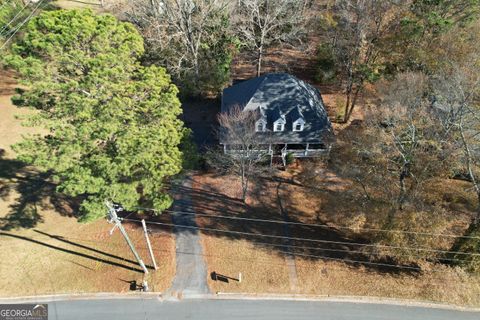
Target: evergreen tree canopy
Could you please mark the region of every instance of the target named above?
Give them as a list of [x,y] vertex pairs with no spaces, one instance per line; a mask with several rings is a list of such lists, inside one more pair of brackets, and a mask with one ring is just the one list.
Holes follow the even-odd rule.
[[12,53],[4,59],[8,65],[16,69],[22,76],[24,88],[14,99],[17,104],[38,110],[26,120],[28,126],[42,126],[47,134],[28,136],[14,147],[20,160],[33,164],[39,168],[51,171],[59,192],[82,198],[80,221],[89,221],[103,217],[106,213],[104,201],[108,199],[120,204],[127,209],[132,209],[140,203],[162,210],[171,205],[171,199],[165,192],[164,181],[181,170],[182,154],[178,147],[186,131],[178,117],[181,111],[177,88],[171,83],[170,77],[163,68],[141,66],[138,61],[144,50],[142,37],[131,24],[121,22],[111,15],[96,15],[90,10],[60,10],[43,13],[34,19],[27,26],[24,37],[12,47]]

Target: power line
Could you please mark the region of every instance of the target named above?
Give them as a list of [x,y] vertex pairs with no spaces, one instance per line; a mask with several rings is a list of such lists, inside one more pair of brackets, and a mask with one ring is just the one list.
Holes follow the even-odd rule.
[[156,210],[152,208],[136,207],[136,209],[143,210],[147,210],[157,212],[165,212],[171,214],[193,215],[203,217],[225,219],[247,221],[266,223],[286,224],[293,225],[312,227],[331,228],[352,230],[354,231],[359,230],[376,232],[393,233],[400,233],[420,235],[427,236],[440,237],[461,238],[472,239],[476,239],[480,240],[480,237],[472,236],[445,234],[432,233],[424,232],[418,232],[405,230],[393,229],[360,228],[352,227],[341,226],[332,224],[312,224],[299,222],[285,221],[281,220],[261,219],[241,217],[228,216],[222,215],[212,215],[192,212],[186,211],[180,211],[166,210],[162,211]]
[[[327,260],[338,261],[368,265],[371,265],[385,267],[389,267],[401,269],[405,269],[418,271],[422,271],[421,268],[408,266],[404,266],[395,264],[382,263],[380,262],[362,261],[345,258],[337,258],[319,255],[305,254],[286,251],[278,251],[281,253],[289,255],[306,257],[323,259]],[[244,232],[230,231],[209,228],[205,228],[190,226],[179,225],[149,221],[145,223],[164,225],[177,227],[184,228],[188,228],[201,230],[214,231],[239,234],[245,234],[265,237],[286,238],[290,238],[288,237],[269,235],[256,234]],[[125,221],[141,222],[141,220],[133,219],[125,219]],[[316,239],[304,239],[307,240],[312,240],[316,241]],[[441,272],[440,270],[438,271],[432,271],[435,272]]]
[[4,48],[6,45],[20,29],[26,23],[27,23],[34,14],[36,11],[40,6],[44,0],[40,0],[37,5],[27,17],[26,19],[25,19],[15,28],[13,32],[10,36],[4,43],[0,48],[0,50]]
[[[307,246],[301,246],[285,244],[280,244],[266,243],[264,242],[250,241],[254,244],[258,245],[262,245],[276,247],[283,247],[294,248],[310,250],[326,251],[335,252],[339,252],[354,253],[365,254],[366,252],[359,250],[336,249],[328,248],[313,247]],[[442,258],[439,260],[450,261],[464,261],[463,259],[449,258]],[[380,256],[380,253],[374,252],[369,252],[369,254]],[[421,257],[417,255],[414,257],[418,258]],[[404,256],[406,255],[401,255]]]
[[[471,256],[480,256],[480,253],[473,253],[457,251],[452,251],[433,249],[421,247],[417,248],[409,247],[395,246],[376,244],[371,244],[351,242],[314,239],[294,237],[281,236],[277,235],[259,234],[248,232],[225,230],[184,225],[178,225],[171,223],[167,223],[148,221],[145,223],[154,224],[175,227],[180,228],[193,229],[200,230],[223,233],[227,233],[241,235],[246,235],[269,238],[302,241],[324,243],[352,246],[378,247],[385,248],[395,249],[410,250],[439,253],[452,254],[459,254]],[[135,219],[123,219],[126,221],[141,222],[141,220]]]
[[[334,252],[340,252],[353,253],[366,254],[367,252],[359,250],[337,249],[306,246],[302,246],[286,244],[279,244],[264,242],[253,241],[249,240],[249,242],[253,244],[263,246],[282,247],[295,248],[309,250],[327,251]],[[464,261],[466,260],[454,258],[441,258],[438,260],[447,261]],[[374,252],[368,252],[368,253],[373,255],[380,256],[380,253]],[[415,257],[419,258],[422,256],[416,255],[415,256]],[[404,256],[406,255],[402,255],[400,256]]]
[[[364,251],[358,250],[335,249],[329,248],[311,247],[305,246],[301,246],[285,244],[279,244],[263,242],[253,241],[249,241],[252,243],[258,245],[270,246],[275,247],[284,247],[311,250],[337,252],[360,253],[365,253]],[[53,238],[60,241],[65,240],[80,240],[87,243],[98,243],[98,240],[90,240],[83,238],[79,238],[60,236],[53,236]],[[45,236],[28,237],[31,239],[36,240],[45,238]],[[90,235],[95,235],[102,234],[103,233],[93,233]],[[12,247],[17,245],[9,245],[8,248]],[[125,221],[130,219],[121,219]],[[373,252],[372,252],[373,255],[378,254]],[[455,259],[455,260],[463,261],[459,259]],[[87,233],[82,235],[88,235]],[[143,248],[145,247],[140,247]]]
[[[247,260],[243,259],[239,259],[245,261],[250,261],[255,263],[259,263],[257,258],[255,259],[249,259]],[[328,266],[327,268],[332,269],[344,270],[344,268],[332,266]],[[230,259],[232,258],[227,258],[223,255],[220,255],[216,256],[212,256],[214,257],[224,259]],[[162,249],[157,251],[168,252],[172,252],[172,250],[165,249]],[[118,244],[110,244],[107,246],[111,246],[118,247],[122,245]],[[278,251],[280,253],[291,254],[288,252]],[[119,260],[126,261],[125,258],[118,258]],[[315,257],[322,257],[320,256],[310,255],[308,256]],[[141,249],[145,249],[146,250],[148,248],[140,246]],[[210,255],[200,254],[205,257]],[[251,242],[254,243],[259,244],[261,243],[255,242]],[[83,241],[85,240],[83,239],[78,239]],[[261,258],[260,258],[260,260],[266,260]],[[299,254],[294,254],[297,255],[301,255]],[[34,238],[36,237],[32,237],[32,239]],[[66,239],[70,239],[72,238],[68,238]],[[271,265],[270,262],[269,265]]]
[[[233,255],[229,257],[224,254],[218,255],[206,254],[194,253],[190,253],[195,255],[199,255],[203,257],[212,257],[216,259],[227,260],[242,261],[246,261],[250,262],[254,264],[260,264],[268,266],[283,266],[286,264],[280,263],[272,263],[270,259],[266,258],[257,257],[254,259],[243,258],[239,258]],[[351,269],[355,267],[351,266],[341,266],[329,265],[325,264],[324,267],[327,270],[332,270],[332,269],[341,271],[352,272]],[[445,285],[445,283],[453,283],[458,285],[462,285],[463,283],[457,280],[447,279],[443,279],[439,282],[429,280],[428,284],[430,285],[434,284],[441,285]],[[433,273],[441,274],[445,270],[423,270],[424,274]],[[297,265],[296,264],[296,268],[302,268],[306,269],[311,270],[311,266]],[[477,274],[467,272],[467,276],[478,278]],[[171,252],[173,250],[163,249],[158,251],[167,252]],[[365,271],[354,269],[354,272],[365,272]],[[367,269],[367,274],[370,273]],[[412,285],[411,283],[406,285]]]
[[220,215],[212,215],[192,212],[186,211],[180,211],[166,210],[162,211],[156,210],[152,208],[136,207],[136,209],[143,210],[147,210],[157,212],[165,212],[171,214],[193,215],[201,217],[215,218],[235,220],[248,221],[266,223],[270,223],[285,224],[312,227],[331,228],[352,230],[354,231],[359,230],[377,232],[384,232],[412,234],[427,236],[444,237],[459,238],[476,239],[480,239],[480,237],[471,236],[467,236],[448,234],[443,234],[411,231],[395,229],[384,229],[352,227],[341,226],[332,224],[314,224],[298,222],[287,221],[266,219],[262,219],[239,217]]
[[[32,11],[22,22],[18,24],[9,32],[5,34],[5,36],[10,35],[11,35],[7,40],[6,42],[8,42],[20,29],[24,24],[28,22],[35,12],[39,7],[43,1],[44,0],[40,0],[37,5]],[[31,4],[31,1],[30,2]]]
[[29,2],[25,4],[15,16],[4,26],[2,28],[0,31],[0,34],[2,34],[4,30],[6,30],[7,27],[16,20],[16,19],[26,8],[31,2],[30,0]]
[[[227,260],[244,261],[248,261],[255,264],[261,264],[269,266],[275,265],[278,266],[282,266],[285,264],[273,263],[268,259],[262,258],[249,259],[239,258],[235,256],[228,257],[223,254],[219,255],[210,255],[195,253],[191,253],[196,255],[200,255],[204,257],[210,256],[218,259]],[[443,279],[440,281],[429,281],[428,284],[431,285],[436,284],[441,285],[445,285],[446,282],[449,282],[457,284],[463,284],[457,281],[453,281],[450,279]],[[348,266],[344,267],[332,265],[325,265],[326,270],[339,270],[343,271],[350,272]],[[175,250],[170,250],[164,247],[164,249],[157,250],[162,252],[167,253],[175,252]],[[298,265],[297,268],[305,268],[311,270],[309,266]],[[121,244],[109,244],[109,246],[119,247]],[[118,258],[122,261],[128,261],[124,258]],[[161,254],[161,256],[170,256],[167,254]],[[438,273],[442,273],[439,271],[432,271]],[[146,249],[145,247],[141,247],[142,249]],[[468,275],[474,275],[473,273]],[[406,285],[412,285],[411,283]]]
[[390,267],[404,269],[419,271],[422,271],[422,269],[417,267],[405,266],[393,264],[382,263],[366,261],[361,261],[349,259],[341,258],[337,258],[325,256],[308,254],[297,253],[293,253],[286,251],[280,251],[281,253],[286,254],[290,254],[290,255],[306,257],[313,258],[317,258],[335,261],[340,261],[344,262],[355,263],[371,265],[386,267]]
[[[293,245],[289,244],[278,244],[265,242],[253,241],[249,240],[252,244],[259,245],[275,247],[280,247],[293,248],[309,250],[327,251],[332,252],[340,252],[351,253],[366,254],[367,252],[359,250],[338,249],[306,246]],[[455,258],[441,258],[438,260],[447,261],[464,261],[466,260]],[[381,254],[377,252],[368,252],[368,253],[373,255],[380,256]],[[127,221],[133,221],[129,219],[121,218],[122,220]],[[414,257],[418,258],[422,257],[418,255],[414,255]],[[400,255],[405,257],[407,255]],[[146,223],[150,223],[147,220]],[[94,242],[96,241],[91,241]]]
[[[367,264],[374,264],[374,262],[362,261],[329,257],[325,257],[317,255],[312,255],[297,253],[298,254],[293,254],[289,252],[279,251],[279,253],[290,254],[298,256],[321,258],[328,260],[342,261],[354,263]],[[329,269],[344,270],[348,270],[343,267],[339,267],[329,265],[325,267]],[[253,263],[259,263],[258,258],[245,260],[246,259],[238,259],[237,257],[233,257],[237,260],[250,261]],[[233,259],[231,258],[227,258],[223,255],[213,256],[214,257],[222,259]],[[171,252],[173,251],[165,248],[158,251],[167,252]],[[447,279],[437,283],[440,284],[452,281]],[[404,268],[415,268],[412,267],[396,265],[398,269],[400,267]],[[438,270],[431,270],[430,272],[440,273],[444,271]],[[109,244],[109,246],[119,247],[121,244]],[[123,261],[126,261],[125,258],[117,258]],[[386,264],[386,265],[390,267],[394,265]],[[437,282],[429,282],[430,285]],[[254,243],[260,244],[262,243],[256,242],[251,242]],[[272,265],[269,261],[267,265]],[[208,255],[200,254],[205,257]],[[380,265],[379,263],[375,263],[375,265]],[[86,239],[78,239],[83,241]],[[146,249],[145,247],[141,247],[142,249]],[[265,264],[267,262],[259,262]],[[457,281],[453,281],[454,283],[458,283]],[[98,233],[90,233],[93,234],[100,234]],[[260,260],[266,260],[261,258],[260,258]],[[282,264],[276,264],[280,266]],[[418,267],[416,270],[419,271]]]
[[[249,240],[250,243],[262,246],[280,247],[295,248],[309,250],[327,251],[332,252],[342,252],[351,253],[366,254],[366,253],[378,256],[382,255],[377,252],[367,252],[360,250],[339,249],[327,248],[307,246],[303,246],[286,244],[278,244],[265,242],[253,241]],[[466,260],[455,258],[439,258],[439,260],[446,261],[464,261]],[[129,222],[133,220],[127,219],[122,219]],[[416,255],[413,257],[419,258],[422,256]],[[407,255],[400,255],[405,257]]]

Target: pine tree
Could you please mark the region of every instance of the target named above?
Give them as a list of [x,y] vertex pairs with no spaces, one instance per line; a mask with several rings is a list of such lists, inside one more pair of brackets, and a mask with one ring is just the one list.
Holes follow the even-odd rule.
[[172,200],[165,191],[165,180],[181,171],[182,154],[178,147],[186,132],[178,117],[181,113],[180,103],[177,97],[178,90],[171,82],[170,77],[163,68],[140,65],[139,60],[144,51],[143,39],[131,24],[120,22],[110,14],[96,15],[90,10],[59,10],[42,13],[28,24],[23,38],[12,47],[12,53],[4,59],[7,64],[17,70],[22,77],[24,89],[13,99],[17,104],[37,111],[25,120],[26,125],[46,128],[47,134],[28,136],[14,147],[20,159],[52,173],[53,180],[58,184],[57,191],[82,199],[80,220],[89,221],[103,217],[105,213],[104,200],[108,199],[120,204],[127,209],[132,209],[140,203],[162,210],[170,206]]

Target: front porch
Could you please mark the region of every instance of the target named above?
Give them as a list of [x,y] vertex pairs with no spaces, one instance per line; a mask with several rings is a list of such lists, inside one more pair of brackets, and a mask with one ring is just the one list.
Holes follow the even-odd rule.
[[257,156],[262,155],[273,156],[280,156],[283,158],[288,154],[292,154],[295,158],[314,157],[319,157],[327,155],[330,151],[330,147],[323,144],[304,143],[306,144],[279,144],[259,145],[247,150],[238,146],[232,145],[224,145],[224,153],[228,154],[237,155],[248,153],[249,156],[253,155]]
[[285,144],[281,150],[281,153],[278,155],[285,156],[288,154],[292,154],[295,158],[310,157],[318,157],[328,155],[330,149],[329,145],[328,147],[323,144],[313,144],[307,143],[305,144]]

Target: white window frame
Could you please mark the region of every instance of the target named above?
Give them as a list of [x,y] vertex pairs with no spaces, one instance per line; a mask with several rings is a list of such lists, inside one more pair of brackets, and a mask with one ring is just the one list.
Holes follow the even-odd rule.
[[[285,124],[281,122],[278,122],[274,123],[274,132],[280,132],[284,131],[285,127]],[[280,127],[280,129],[277,128]]]
[[[265,121],[259,120],[261,121],[257,121],[255,128],[255,131],[258,132],[265,132],[266,130],[266,125]],[[261,130],[259,130],[259,128],[261,125]]]
[[[304,130],[304,126],[305,124],[304,120],[300,118],[293,122],[292,129],[295,132],[300,132]],[[297,129],[297,126],[300,125],[300,129]]]

